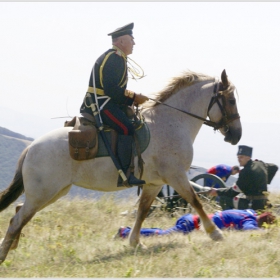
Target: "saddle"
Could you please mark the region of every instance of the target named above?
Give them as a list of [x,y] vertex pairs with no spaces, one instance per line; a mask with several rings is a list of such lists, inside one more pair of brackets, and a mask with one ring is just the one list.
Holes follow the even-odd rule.
[[[72,159],[79,161],[94,159],[96,157],[109,156],[103,142],[100,138],[97,127],[94,117],[90,114],[82,113],[82,117],[75,116],[71,121],[65,121],[64,127],[74,127],[68,134],[69,152]],[[134,137],[135,149],[135,153],[138,157],[138,162],[142,162],[141,153],[147,148],[150,138],[149,132],[147,127],[145,124],[144,119],[140,112],[136,113],[132,110],[128,110],[127,115],[129,118],[134,119],[133,125],[134,125],[136,131],[136,135]],[[104,124],[104,130],[108,139],[111,144],[112,151],[116,146],[117,136],[116,138],[117,132],[108,126]],[[140,145],[138,137],[142,142]],[[123,135],[119,135],[121,140],[122,136]]]

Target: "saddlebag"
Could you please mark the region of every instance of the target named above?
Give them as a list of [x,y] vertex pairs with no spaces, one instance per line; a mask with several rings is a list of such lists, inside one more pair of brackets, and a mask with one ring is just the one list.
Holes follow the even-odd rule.
[[86,126],[80,125],[79,121],[75,121],[77,122],[72,130],[68,132],[69,148],[70,155],[73,159],[78,161],[87,160],[95,158],[96,155],[98,151],[98,135],[97,128],[93,126]]

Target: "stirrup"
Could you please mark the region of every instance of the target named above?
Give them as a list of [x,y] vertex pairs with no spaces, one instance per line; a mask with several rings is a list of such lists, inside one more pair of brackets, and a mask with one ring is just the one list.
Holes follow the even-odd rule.
[[128,180],[128,184],[130,185],[137,186],[142,185],[147,183],[143,180],[136,178],[132,172],[129,176]]
[[137,178],[131,173],[129,176],[128,180],[126,181],[122,181],[121,177],[120,176],[117,184],[117,187],[129,187],[127,188],[131,187],[136,186],[141,186],[147,183],[143,180]]

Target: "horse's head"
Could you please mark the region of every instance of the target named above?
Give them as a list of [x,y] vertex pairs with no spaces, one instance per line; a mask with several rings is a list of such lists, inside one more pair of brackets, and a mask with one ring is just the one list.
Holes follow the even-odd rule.
[[233,145],[237,144],[241,138],[242,134],[242,128],[239,116],[234,93],[235,89],[234,85],[228,81],[227,75],[224,69],[221,75],[221,81],[215,84],[214,93],[208,109],[208,115],[211,121],[212,122],[216,123],[215,129],[219,129],[221,133],[225,136],[224,140],[231,143]]

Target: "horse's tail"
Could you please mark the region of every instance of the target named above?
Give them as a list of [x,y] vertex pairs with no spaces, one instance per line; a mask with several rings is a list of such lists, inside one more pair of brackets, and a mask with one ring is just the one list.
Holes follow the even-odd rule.
[[1,192],[0,193],[0,212],[7,208],[10,204],[14,202],[24,191],[24,186],[23,182],[22,169],[23,163],[29,148],[29,146],[24,149],[18,161],[16,172],[13,179],[8,188]]

